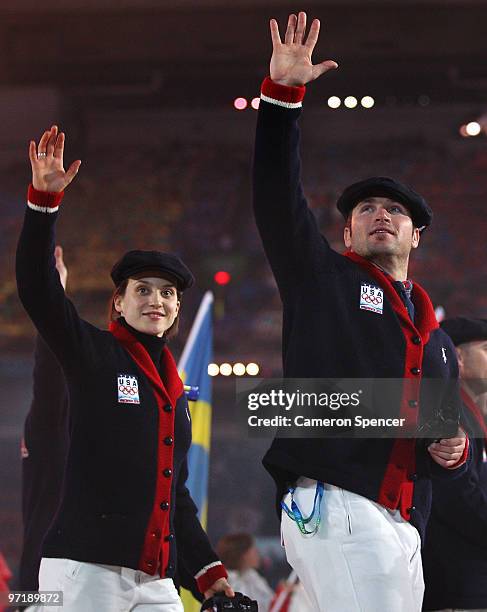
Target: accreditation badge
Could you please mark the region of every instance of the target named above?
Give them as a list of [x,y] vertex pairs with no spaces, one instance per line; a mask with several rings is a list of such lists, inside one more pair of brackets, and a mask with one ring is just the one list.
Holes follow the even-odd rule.
[[117,378],[118,402],[121,403],[140,404],[138,381],[136,376],[125,374],[119,374]]
[[361,283],[360,304],[360,309],[369,311],[383,315],[384,295],[383,290],[379,287],[368,283],[363,282]]

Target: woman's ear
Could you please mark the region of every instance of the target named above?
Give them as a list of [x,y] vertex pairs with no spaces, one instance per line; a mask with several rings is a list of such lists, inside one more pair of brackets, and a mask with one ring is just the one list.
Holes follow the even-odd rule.
[[120,295],[116,295],[113,300],[115,309],[118,313],[123,314],[123,297]]

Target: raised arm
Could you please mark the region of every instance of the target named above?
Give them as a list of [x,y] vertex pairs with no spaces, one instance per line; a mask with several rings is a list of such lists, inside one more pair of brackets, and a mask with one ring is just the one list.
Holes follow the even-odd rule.
[[283,299],[303,276],[324,265],[329,248],[319,232],[313,215],[308,208],[301,184],[301,165],[299,153],[300,136],[298,122],[305,91],[304,85],[337,66],[336,62],[329,60],[313,65],[311,56],[318,39],[320,25],[318,20],[314,20],[306,38],[306,14],[301,12],[297,18],[294,14],[289,16],[284,42],[282,42],[276,20],[271,19],[270,26],[273,49],[270,65],[270,77],[265,80],[262,87],[256,135],[253,172],[254,186],[254,209],[257,225]]
[[[64,191],[76,175],[81,164],[80,160],[73,162],[65,172],[63,165],[65,135],[58,132],[57,126],[53,126],[43,134],[37,146],[33,140],[29,145],[29,154],[32,170],[32,184],[29,188],[27,209],[17,251],[16,271],[19,296],[27,312],[45,341],[64,365],[76,359],[75,348],[81,344],[81,329],[80,320],[72,303],[66,298],[55,260],[55,224]],[[59,264],[59,249],[57,255]]]

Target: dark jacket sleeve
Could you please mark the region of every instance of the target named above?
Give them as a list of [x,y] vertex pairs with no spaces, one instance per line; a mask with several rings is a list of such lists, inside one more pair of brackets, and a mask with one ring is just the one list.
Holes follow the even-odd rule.
[[181,558],[182,554],[178,547],[177,553],[178,557],[177,571],[173,580],[178,591],[182,588],[190,592],[195,599],[201,602],[204,600],[203,594],[199,591],[197,583],[194,577],[186,568]]
[[432,479],[449,480],[457,479],[468,471],[472,465],[472,450],[470,440],[468,440],[468,432],[461,422],[461,417],[463,410],[463,405],[460,394],[459,371],[455,348],[450,338],[442,331],[442,341],[445,346],[449,345],[449,366],[450,374],[449,378],[446,382],[441,404],[441,418],[446,422],[451,424],[447,427],[456,433],[459,426],[463,428],[467,435],[467,445],[466,450],[459,466],[454,469],[445,469],[433,460],[426,449],[429,459]]
[[[308,207],[301,183],[301,164],[299,152],[300,133],[298,123],[301,109],[283,107],[261,99],[258,114],[253,165],[253,201],[255,218],[265,251],[283,299],[307,276],[318,272],[329,264],[329,256],[334,253],[320,233],[314,216]],[[266,79],[263,86],[263,93],[267,84],[271,83],[272,92],[277,96],[295,88],[288,88],[277,85]]]
[[433,482],[434,513],[436,517],[467,539],[476,546],[481,546],[487,549],[487,462],[483,462],[482,451],[483,440],[472,439],[470,447],[472,456],[470,469],[465,470],[459,477],[447,482]]
[[[38,205],[35,209],[27,207],[17,249],[16,270],[18,291],[21,302],[40,334],[57,357],[65,372],[72,366],[78,365],[82,357],[81,347],[91,340],[86,332],[86,323],[80,319],[73,304],[65,295],[55,264],[54,252],[55,244],[55,228],[58,212],[46,212],[50,206]],[[38,198],[36,203],[45,204],[59,195],[35,191],[30,187],[29,200]],[[91,354],[97,352],[92,349]]]
[[[187,459],[184,459],[178,478],[176,486],[175,531],[178,556],[178,564],[180,559],[185,569],[195,577],[205,568],[214,564],[213,573],[216,572],[215,579],[227,576],[226,572],[212,548],[207,535],[200,523],[197,516],[197,508],[189,493],[186,483],[188,475]],[[199,588],[203,591],[201,587],[201,581],[197,581]]]

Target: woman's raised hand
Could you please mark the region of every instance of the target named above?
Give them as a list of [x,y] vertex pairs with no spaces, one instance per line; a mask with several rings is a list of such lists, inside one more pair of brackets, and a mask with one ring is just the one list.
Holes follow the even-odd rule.
[[75,177],[81,164],[81,160],[74,161],[69,167],[67,171],[64,170],[63,164],[63,160],[65,136],[63,132],[58,133],[58,127],[54,124],[49,131],[44,132],[36,148],[36,141],[30,141],[29,148],[29,156],[32,168],[32,185],[36,190],[50,192],[60,192],[64,190]]
[[311,56],[318,39],[320,24],[319,20],[314,18],[305,41],[306,21],[306,13],[300,12],[297,17],[293,14],[289,15],[284,41],[281,42],[278,25],[276,19],[271,19],[270,26],[273,50],[270,66],[270,77],[274,82],[289,86],[301,86],[317,78],[329,70],[337,68],[338,64],[334,60],[329,60],[313,65],[311,60]]

